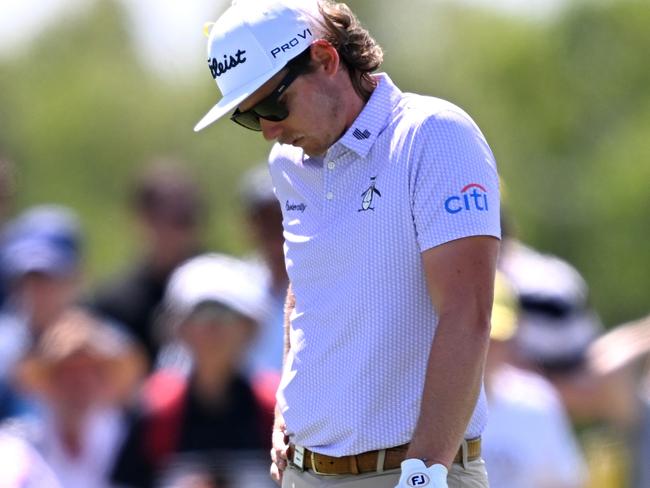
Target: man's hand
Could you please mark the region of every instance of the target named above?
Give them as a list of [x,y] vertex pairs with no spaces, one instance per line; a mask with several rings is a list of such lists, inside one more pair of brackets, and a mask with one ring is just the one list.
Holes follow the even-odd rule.
[[271,454],[272,464],[270,468],[270,474],[273,480],[281,486],[283,471],[287,468],[288,458],[287,451],[289,444],[289,439],[285,432],[287,427],[283,424],[274,426],[272,436],[272,445]]
[[428,468],[423,461],[418,459],[406,459],[401,464],[401,475],[398,484],[395,488],[448,488],[447,479],[448,471],[446,467],[440,464],[434,464]]

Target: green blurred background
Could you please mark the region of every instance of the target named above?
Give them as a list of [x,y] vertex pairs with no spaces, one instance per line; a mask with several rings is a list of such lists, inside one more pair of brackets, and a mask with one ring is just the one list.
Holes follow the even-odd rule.
[[[571,261],[589,282],[593,302],[608,327],[647,314],[650,279],[650,13],[647,0],[571,1],[550,15],[524,15],[449,1],[349,0],[349,4],[386,50],[384,69],[403,90],[420,92],[448,99],[466,109],[481,127],[495,153],[505,185],[507,205],[519,238],[543,251],[555,253]],[[70,206],[79,212],[87,237],[87,278],[90,286],[125,265],[138,247],[126,201],[133,174],[155,157],[178,157],[202,182],[209,201],[210,216],[206,239],[209,248],[242,255],[248,248],[236,186],[241,171],[265,159],[269,144],[225,120],[196,135],[191,128],[219,97],[204,62],[203,46],[190,59],[178,60],[168,38],[144,54],[135,48],[136,28],[123,2],[115,0],[87,1],[82,9],[72,10],[25,43],[0,57],[0,151],[17,166],[13,212],[37,203],[55,202]],[[213,20],[225,7],[225,2],[215,2]],[[165,74],[165,65],[184,67]]]

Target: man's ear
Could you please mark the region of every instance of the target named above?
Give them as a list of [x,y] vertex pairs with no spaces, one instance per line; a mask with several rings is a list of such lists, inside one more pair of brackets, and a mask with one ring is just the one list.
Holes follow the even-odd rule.
[[312,62],[318,70],[322,69],[327,74],[331,76],[335,75],[338,72],[340,64],[340,57],[338,52],[334,46],[328,41],[323,39],[319,39],[313,43],[310,48],[310,53]]

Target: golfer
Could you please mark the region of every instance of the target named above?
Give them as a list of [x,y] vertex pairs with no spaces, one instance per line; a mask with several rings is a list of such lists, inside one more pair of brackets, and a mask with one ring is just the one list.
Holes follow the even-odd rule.
[[282,379],[278,391],[271,475],[285,487],[388,487],[471,488],[489,486],[480,451],[480,436],[488,418],[482,376],[489,334],[494,275],[500,235],[498,178],[493,154],[478,127],[462,109],[441,99],[402,92],[385,73],[376,73],[383,59],[382,50],[346,5],[325,0],[237,0],[209,30],[208,65],[223,97],[196,126],[197,131],[223,116],[275,142],[268,161],[277,197],[282,205],[286,264],[290,282],[286,348]]

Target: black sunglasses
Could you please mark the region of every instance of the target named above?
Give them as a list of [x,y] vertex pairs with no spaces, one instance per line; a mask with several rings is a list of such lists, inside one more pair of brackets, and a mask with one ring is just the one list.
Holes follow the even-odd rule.
[[278,100],[290,85],[301,73],[297,70],[290,69],[272,93],[247,110],[242,112],[237,108],[229,118],[234,122],[248,129],[255,131],[262,131],[261,126],[260,119],[277,122],[285,119],[289,116],[289,112],[285,104]]

